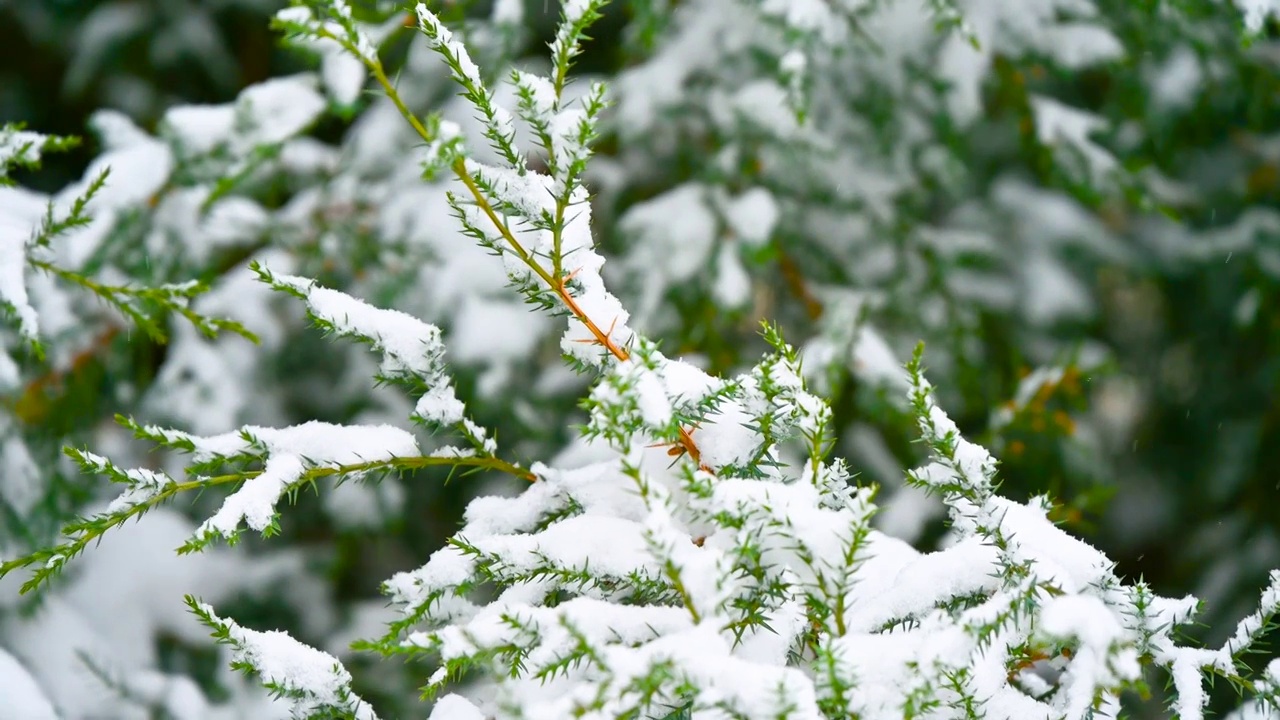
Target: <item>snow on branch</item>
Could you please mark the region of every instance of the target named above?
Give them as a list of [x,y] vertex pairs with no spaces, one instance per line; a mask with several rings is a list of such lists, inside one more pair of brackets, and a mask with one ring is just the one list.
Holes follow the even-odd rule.
[[285,275],[274,275],[265,267],[255,264],[252,268],[262,280],[277,289],[288,292],[306,301],[309,315],[318,327],[342,337],[353,337],[368,343],[383,354],[380,373],[387,380],[408,381],[411,386],[425,391],[418,403],[415,414],[424,419],[442,425],[456,424],[463,419],[464,407],[456,397],[444,363],[444,349],[439,328],[397,310],[379,309],[341,292],[320,286],[310,279]]
[[233,651],[232,667],[248,673],[258,673],[265,687],[287,700],[295,717],[343,717],[355,720],[377,720],[378,716],[369,704],[351,690],[352,677],[343,665],[331,655],[303,644],[283,632],[275,631],[262,632],[246,628],[231,620],[218,617],[212,607],[188,595],[185,602],[202,623],[213,631],[213,637],[221,644],[229,645]]
[[[399,616],[363,649],[434,664],[424,690],[439,699],[432,718],[542,719],[691,716],[780,720],[936,718],[940,720],[1080,720],[1118,716],[1120,693],[1140,689],[1147,666],[1170,675],[1181,720],[1204,717],[1204,672],[1241,682],[1245,656],[1272,627],[1280,602],[1280,573],[1221,649],[1179,646],[1174,632],[1195,618],[1196,600],[1157,597],[1143,582],[1125,584],[1106,555],[1051,522],[1047,497],[1017,503],[999,495],[998,461],[987,449],[967,439],[936,398],[918,352],[902,374],[876,334],[842,337],[839,354],[880,359],[870,373],[904,394],[930,458],[908,481],[938,496],[950,511],[950,534],[941,549],[926,553],[873,528],[876,488],[862,485],[833,451],[838,430],[833,409],[807,386],[799,354],[771,324],[761,332],[773,350],[735,377],[720,378],[665,354],[633,328],[625,305],[604,286],[584,174],[608,92],[602,83],[566,102],[570,71],[604,0],[567,0],[551,44],[549,73],[512,72],[516,108],[506,108],[460,37],[422,3],[416,8],[417,25],[476,113],[498,160],[468,158],[457,127],[411,111],[377,56],[381,30],[359,21],[346,0],[316,0],[278,13],[276,24],[323,51],[330,94],[349,103],[370,74],[429,150],[431,170],[447,168],[458,177],[448,200],[466,233],[499,256],[508,281],[538,310],[567,318],[560,347],[573,369],[592,371],[582,434],[598,454],[585,464],[537,463],[527,470],[497,458],[495,441],[468,417],[447,369],[440,328],[404,312],[376,307],[311,279],[251,266],[261,280],[304,301],[312,321],[327,332],[366,343],[382,356],[378,376],[416,393],[414,417],[434,426],[456,425],[474,447],[423,454],[411,432],[389,425],[341,425],[315,421],[279,428],[253,426],[206,436],[120,419],[135,435],[192,455],[187,481],[147,468],[128,469],[88,450],[67,452],[87,472],[102,474],[125,488],[104,513],[70,523],[65,543],[0,565],[0,574],[35,565],[34,588],[105,532],[179,493],[225,485],[235,488],[181,550],[197,551],[217,538],[234,540],[242,528],[274,533],[280,501],[321,477],[356,477],[435,466],[495,469],[532,480],[518,496],[481,496],[469,503],[462,528],[418,568],[398,573],[383,586]],[[377,717],[351,689],[351,674],[333,657],[278,632],[248,630],[189,596],[189,608],[233,651],[235,667],[256,673],[301,716]],[[308,78],[261,85],[233,105],[169,113],[170,138],[201,151],[277,144],[316,120],[324,104]],[[1093,118],[1031,98],[1042,142],[1062,141],[1105,170],[1110,158],[1089,139]],[[835,3],[761,1],[758,10],[814,42],[834,33]],[[672,221],[699,225],[688,235],[709,248],[720,232],[698,186],[681,200],[648,206],[657,221],[663,208],[693,209]],[[20,271],[0,274],[0,297],[31,333]],[[771,188],[761,226],[736,231],[758,248],[785,222]],[[181,311],[196,286],[169,284],[143,297]],[[37,137],[0,135],[0,156],[29,162]],[[157,144],[124,120],[106,115],[116,140]],[[1280,672],[1274,664],[1253,686],[1261,703],[1276,698]],[[801,84],[816,56],[789,54],[786,64]],[[516,144],[516,117],[532,130],[537,159]],[[0,259],[27,253],[10,232],[0,235]],[[958,25],[952,2],[931,2],[939,20]],[[510,22],[516,5],[503,1],[493,12]],[[339,49],[359,64],[341,66],[327,54]],[[97,284],[97,294],[115,297],[123,286]],[[752,103],[784,90],[768,84]],[[862,316],[833,312],[833,325]],[[230,186],[200,188],[206,200]]]
[[[481,498],[471,505],[464,528],[422,568],[395,576],[385,588],[404,615],[373,648],[389,654],[428,654],[441,663],[428,688],[438,693],[466,673],[485,672],[496,684],[496,707],[521,707],[525,717],[644,715],[666,706],[752,718],[857,717],[890,720],[934,707],[939,718],[1085,718],[1114,715],[1121,691],[1138,687],[1145,663],[1169,670],[1180,695],[1180,717],[1199,718],[1203,695],[1201,667],[1235,678],[1236,658],[1270,624],[1276,608],[1273,589],[1221,652],[1178,646],[1172,633],[1193,616],[1185,602],[1155,597],[1142,585],[1124,586],[1103,554],[1051,524],[1042,501],[1017,504],[995,494],[995,465],[984,449],[967,441],[934,400],[917,357],[910,367],[912,405],[936,462],[920,481],[941,493],[963,533],[954,545],[926,555],[870,527],[872,490],[841,491],[831,484],[802,482],[807,464],[787,465],[754,453],[730,474],[711,475],[686,462],[671,470],[634,445],[617,459],[566,472],[539,467],[543,481],[518,498]],[[787,347],[752,383],[740,379],[723,387],[719,401],[759,411],[808,404],[777,405],[781,389],[803,394],[787,371]],[[668,411],[639,405],[604,415],[597,422],[635,425],[663,419]],[[633,367],[610,392],[625,395],[649,384]],[[640,344],[639,369],[660,360]],[[791,420],[800,427],[823,414],[809,410]],[[483,585],[498,591],[484,600],[475,591]],[[805,442],[821,456],[823,444]]]

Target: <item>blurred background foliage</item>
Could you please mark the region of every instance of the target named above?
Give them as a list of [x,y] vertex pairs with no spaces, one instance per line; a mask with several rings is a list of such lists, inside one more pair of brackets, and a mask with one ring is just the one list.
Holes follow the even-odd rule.
[[[1038,322],[1019,312],[1020,295],[1004,308],[972,304],[932,327],[920,325],[910,289],[887,307],[853,314],[853,324],[871,318],[901,359],[905,344],[926,338],[947,407],[964,432],[991,445],[1002,462],[1003,492],[1020,500],[1045,491],[1059,498],[1058,520],[1111,555],[1128,578],[1143,576],[1161,595],[1197,594],[1208,603],[1206,639],[1219,639],[1253,604],[1270,568],[1280,565],[1280,110],[1280,35],[1272,23],[1250,42],[1241,42],[1240,16],[1223,0],[1097,0],[1098,20],[1122,42],[1124,58],[1075,68],[1037,52],[994,53],[976,121],[954,126],[940,113],[930,118],[962,176],[948,180],[923,174],[921,184],[895,197],[894,223],[873,229],[891,238],[911,238],[970,204],[997,194],[1007,176],[1076,204],[1120,252],[1108,258],[1068,249],[1056,258],[1082,287],[1090,312]],[[149,131],[174,104],[230,102],[247,85],[314,66],[313,60],[280,46],[266,21],[283,3],[267,0],[0,0],[0,123],[18,121],[43,132],[85,136],[88,114],[105,106],[123,111]],[[703,288],[673,286],[663,296],[679,322],[654,324],[668,351],[702,354],[717,371],[733,371],[757,355],[756,317],[776,318],[797,344],[831,331],[833,304],[822,288],[858,286],[858,271],[803,237],[788,236],[785,218],[780,231],[745,257],[756,293],[749,307],[726,310]],[[471,491],[456,478],[450,485],[411,483],[395,531],[335,529],[310,497],[285,516],[286,537],[322,548],[339,539],[325,571],[339,598],[363,598],[392,571],[412,567],[453,530]],[[615,131],[600,140],[601,154],[626,170],[628,153],[651,152],[662,169],[615,183],[598,199],[599,240],[613,256],[626,256],[635,240],[617,219],[684,182],[702,182],[736,191],[765,180],[749,153],[729,170],[707,159],[733,140],[706,131],[675,107],[658,152]],[[145,385],[164,365],[165,349],[137,333],[107,337],[111,349],[78,366],[52,390],[28,384],[18,415],[49,437],[74,438],[122,409],[113,388],[123,376]],[[916,434],[891,387],[876,387],[851,366],[827,376],[845,451],[865,477],[898,487],[894,472],[919,461]],[[365,408],[341,356],[315,332],[302,335],[270,370],[295,387],[286,404],[289,419],[349,421]],[[661,39],[665,2],[613,2],[578,70],[613,76],[643,63]],[[1117,159],[1126,174],[1116,185],[1083,180],[1076,161],[1039,134],[1032,96],[1051,97],[1104,119],[1093,139]],[[557,448],[570,440],[561,427],[542,426],[499,404],[480,404],[477,419],[532,448]],[[49,159],[41,171],[15,175],[21,184],[52,192],[79,177],[98,150],[90,137],[79,150]],[[867,118],[892,143],[898,97],[860,93],[844,110]],[[315,274],[340,286],[378,268],[372,248],[368,261],[315,257]],[[556,2],[527,1],[528,53],[538,53],[548,39]],[[998,256],[967,267],[940,249],[927,259],[940,285],[955,268],[1003,274]],[[1034,248],[1051,222],[1005,217],[1003,232]],[[573,417],[572,395],[548,397],[536,417]],[[350,125],[340,112],[324,120],[313,134],[335,143]],[[234,615],[249,626],[282,610],[261,604]],[[476,395],[480,372],[462,367],[458,383],[463,395]],[[487,16],[487,3],[447,3],[458,16]],[[690,94],[725,81],[711,76],[690,81]],[[1188,91],[1166,78],[1177,72],[1197,75]],[[408,33],[393,41],[386,52],[403,55]],[[937,539],[937,520],[920,541]]]
[[[44,2],[5,0],[0,7],[0,117],[51,133],[84,136],[88,114],[104,106],[124,111],[145,127],[153,126],[165,109],[175,104],[224,102],[233,99],[244,86],[304,67],[297,56],[281,49],[266,22],[280,4],[269,0],[140,0],[51,0]],[[43,171],[32,176],[29,184],[48,190],[60,189],[78,176],[94,153],[91,142],[75,153],[49,159]]]

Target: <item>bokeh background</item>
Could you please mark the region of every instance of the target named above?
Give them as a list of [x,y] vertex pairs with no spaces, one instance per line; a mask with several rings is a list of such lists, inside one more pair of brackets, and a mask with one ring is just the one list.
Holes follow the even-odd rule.
[[[939,541],[945,528],[930,504],[901,489],[901,472],[921,459],[892,369],[922,339],[945,405],[965,433],[990,445],[1001,460],[1002,492],[1020,500],[1047,491],[1061,502],[1056,519],[1111,555],[1126,578],[1143,578],[1163,595],[1195,594],[1207,602],[1196,637],[1218,643],[1253,606],[1280,554],[1280,44],[1271,20],[1247,40],[1242,12],[1226,0],[1156,2],[1028,3],[1022,44],[978,3],[966,3],[983,46],[970,111],[947,105],[959,82],[940,71],[947,47],[930,46],[914,61],[871,46],[839,57],[811,38],[717,45],[714,59],[674,50],[716,4],[671,2],[612,3],[577,71],[618,81],[619,115],[601,141],[596,173],[598,237],[616,266],[611,279],[634,306],[648,308],[644,329],[722,373],[741,368],[760,350],[756,320],[771,317],[798,346],[838,414],[838,447],[865,480],[886,485],[884,522],[924,547]],[[58,134],[87,135],[91,112],[118,109],[151,133],[174,105],[231,102],[251,84],[316,67],[315,58],[281,46],[266,21],[283,4],[274,0],[0,0],[0,120]],[[377,624],[377,584],[392,572],[414,567],[456,527],[466,500],[486,486],[478,479],[410,478],[371,525],[337,522],[317,495],[287,513],[283,538],[332,604],[332,617],[315,620],[289,594],[227,595],[225,609],[249,626],[285,625],[331,646]],[[114,337],[105,353],[32,396],[39,367],[5,397],[13,431],[56,456],[56,446],[96,438],[115,412],[147,410],[135,401],[164,371],[170,350],[138,334]],[[299,324],[295,337],[266,358],[253,382],[279,395],[269,416],[277,421],[350,421],[373,407],[349,355]],[[514,410],[492,387],[544,373],[544,344],[500,382],[483,362],[460,362],[459,383],[488,422],[534,457],[572,444],[559,420],[574,420],[573,381]],[[841,150],[825,160],[809,157],[815,147],[716,113],[759,77],[774,77],[789,41],[812,50],[806,119]],[[715,249],[693,259],[701,269],[683,278],[660,257],[674,218],[696,226],[706,214]],[[338,285],[385,270],[375,231],[339,248],[354,253],[326,265],[319,249],[310,259]],[[79,179],[101,147],[90,135],[84,145],[14,179],[49,193]],[[193,640],[161,637],[155,663],[218,684]],[[556,2],[528,1],[516,58],[534,56],[548,42]],[[64,517],[103,495],[94,480],[62,472],[53,517]],[[318,140],[341,147],[370,97],[335,109],[309,131]],[[758,242],[723,209],[737,202],[758,215],[781,217]],[[750,296],[735,300],[718,251],[733,247]],[[393,301],[409,273],[388,271],[369,286]],[[409,33],[387,44],[414,83]],[[1033,35],[1083,25],[1106,29],[1116,48],[1089,35]],[[487,18],[489,4],[447,3],[458,17]],[[449,98],[424,72],[423,110]],[[244,266],[249,251],[220,258],[212,278]],[[899,69],[842,78],[843,64]],[[1046,111],[1045,98],[1088,114],[1091,120]],[[365,690],[392,703],[398,680]],[[1109,158],[1107,178],[1096,173],[1096,150]],[[33,522],[28,544],[50,528]],[[292,189],[265,201],[282,207]]]

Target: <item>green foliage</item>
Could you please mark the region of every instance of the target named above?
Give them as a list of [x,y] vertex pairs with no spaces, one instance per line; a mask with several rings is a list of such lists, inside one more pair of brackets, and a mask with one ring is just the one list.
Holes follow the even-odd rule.
[[[606,657],[652,640],[602,641],[569,616],[580,597],[640,608],[680,608],[695,626],[718,618],[734,647],[782,627],[776,615],[795,600],[810,625],[784,654],[813,678],[822,715],[843,718],[860,693],[837,646],[873,536],[871,494],[888,510],[879,516],[920,549],[965,532],[990,540],[998,588],[950,596],[936,606],[987,651],[1007,651],[1009,676],[1081,648],[1084,638],[1032,633],[1046,605],[1076,592],[1045,576],[996,513],[1005,499],[1087,537],[1119,562],[1096,593],[1127,619],[1125,641],[1097,651],[1175,670],[1166,695],[1123,673],[1092,685],[1088,712],[1109,713],[1112,692],[1198,703],[1186,679],[1204,669],[1238,694],[1275,704],[1271,675],[1244,665],[1273,624],[1270,602],[1209,660],[1178,670],[1161,633],[1178,624],[1152,588],[1177,594],[1224,582],[1205,624],[1220,636],[1254,599],[1276,520],[1266,470],[1274,433],[1276,250],[1274,22],[1247,18],[1228,2],[1092,2],[1046,14],[1013,5],[971,24],[960,2],[930,0],[924,32],[893,35],[891,0],[847,5],[724,0],[563,3],[545,49],[529,43],[532,7],[457,3],[415,14],[422,34],[407,32],[402,4],[308,0],[271,21],[320,72],[249,89],[233,103],[168,114],[150,132],[100,121],[103,161],[24,224],[19,282],[1,285],[0,381],[0,456],[36,489],[37,501],[14,502],[0,480],[0,576],[30,569],[24,591],[44,586],[108,533],[184,494],[198,519],[275,481],[263,514],[199,527],[180,550],[201,552],[249,527],[288,545],[302,536],[355,551],[331,570],[353,597],[444,544],[472,573],[440,587],[401,574],[384,586],[404,611],[361,650],[440,666],[428,693],[474,679],[566,681],[597,671],[601,694],[574,707],[603,711],[611,687]],[[523,543],[598,511],[551,467],[603,447],[621,454],[611,477],[643,501],[652,567],[608,568],[543,556],[519,563],[478,525],[445,541],[476,484],[504,476],[535,498],[549,484],[561,492],[503,539]],[[820,549],[770,508],[718,507],[721,480],[816,487],[823,510],[861,509],[837,551]],[[657,660],[626,682],[632,716],[681,717],[699,712],[699,681],[676,660]],[[903,695],[904,716],[985,717],[972,667],[914,668],[923,682]],[[537,654],[551,630],[514,611],[499,615],[506,641],[449,654],[450,632],[497,594],[531,586],[531,611],[566,635],[558,651]],[[75,140],[0,129],[0,186],[25,178],[45,154],[75,149]],[[681,550],[688,540],[723,551],[742,592],[709,599]],[[395,507],[367,529],[343,528],[331,501],[345,480]],[[293,321],[297,307],[252,294],[253,276],[265,288],[303,300],[313,328],[372,349],[320,343]],[[76,468],[122,489],[108,509],[87,510],[100,493],[73,479]],[[495,255],[499,285],[460,258],[469,240]],[[785,547],[794,572],[831,562],[810,585],[780,575],[773,542]],[[426,433],[367,440],[350,434],[408,419]],[[168,158],[140,176],[124,151],[144,145]],[[118,425],[161,453],[126,449],[102,420],[118,412]],[[930,343],[936,399],[917,349],[904,373],[899,361],[921,337]],[[192,611],[239,653],[229,624],[191,600]],[[877,632],[916,630],[922,614],[889,617]],[[307,424],[333,441],[317,446],[283,433]],[[662,481],[634,453],[661,447]],[[75,323],[35,325],[60,301]],[[268,678],[271,691],[303,704],[310,696]],[[717,455],[715,440],[733,432],[752,439]],[[420,482],[441,466],[470,483]],[[1164,508],[1147,527],[1128,518],[1147,507]],[[712,377],[694,391],[680,383],[706,369]],[[342,698],[314,716],[352,714]],[[117,176],[136,186],[138,197],[116,195]],[[90,662],[124,696],[131,686]],[[987,465],[970,436],[1002,458]],[[1231,555],[1209,576],[1205,557]],[[779,718],[800,707],[775,697]],[[932,423],[944,405],[956,423]],[[402,708],[403,688],[382,688]]]

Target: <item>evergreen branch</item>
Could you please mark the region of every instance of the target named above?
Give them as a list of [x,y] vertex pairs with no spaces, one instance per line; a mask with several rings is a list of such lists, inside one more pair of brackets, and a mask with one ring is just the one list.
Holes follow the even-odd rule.
[[37,247],[47,247],[52,239],[71,229],[87,225],[92,219],[87,212],[88,205],[105,185],[110,173],[109,167],[99,172],[89,183],[84,192],[75,198],[65,218],[54,218],[54,204],[50,201],[41,224],[28,244]]
[[[40,549],[28,555],[0,563],[0,578],[20,569],[40,565],[22,586],[21,593],[25,594],[39,588],[58,574],[67,562],[80,554],[92,543],[97,541],[107,532],[167,502],[180,494],[224,485],[241,483],[261,475],[263,470],[248,470],[168,484],[143,501],[113,513],[105,513],[71,522],[62,530],[67,540],[51,548]],[[419,456],[334,466],[308,468],[297,482],[291,484],[291,491],[315,482],[319,478],[383,471],[407,471],[435,467],[471,467],[498,471],[531,481],[537,478],[532,471],[496,458],[480,457],[447,457]],[[78,460],[84,457],[80,451],[68,447],[67,455]],[[202,547],[206,542],[192,541]],[[189,544],[188,551],[198,548]]]
[[208,290],[208,286],[198,282],[163,285],[155,288],[112,285],[98,282],[82,274],[59,267],[48,261],[29,258],[28,262],[33,267],[88,290],[100,299],[126,316],[151,339],[158,343],[167,343],[168,336],[155,317],[144,309],[148,305],[154,306],[158,311],[175,313],[185,318],[199,331],[208,338],[215,338],[221,330],[235,333],[255,343],[259,341],[256,335],[236,321],[220,318],[206,317],[190,309],[189,301]]
[[232,668],[246,673],[259,675],[263,686],[276,697],[290,701],[292,717],[316,720],[339,717],[355,720],[379,720],[371,706],[350,689],[351,675],[335,657],[299,642],[281,631],[260,632],[243,627],[234,621],[218,617],[210,606],[187,594],[185,601],[191,612],[209,629],[217,643],[230,646],[233,652]]
[[[458,157],[450,164],[454,173],[467,189],[476,205],[485,215],[524,264],[553,290],[573,316],[583,324],[599,344],[618,360],[625,361],[631,359],[628,351],[616,343],[580,306],[570,291],[568,283],[572,276],[555,276],[524,248],[505,221],[501,218],[468,170],[464,158]],[[320,28],[317,35],[336,42],[362,61],[397,109],[425,144],[431,145],[437,140],[413,111],[409,109],[377,57],[369,57],[359,51],[351,41]],[[701,465],[701,454],[688,430],[681,428],[679,434],[681,445],[695,463]]]

